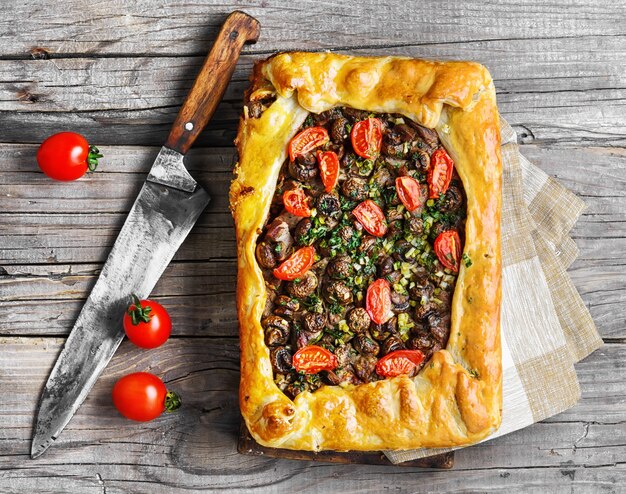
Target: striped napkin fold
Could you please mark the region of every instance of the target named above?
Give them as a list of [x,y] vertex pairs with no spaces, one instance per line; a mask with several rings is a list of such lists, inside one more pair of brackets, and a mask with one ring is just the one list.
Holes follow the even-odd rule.
[[[519,153],[516,134],[506,121],[501,120],[503,175],[502,247],[503,265],[503,284],[501,322],[503,370],[503,418],[501,427],[485,441],[513,432],[561,412],[573,406],[580,398],[580,389],[573,365],[601,346],[602,342],[589,313],[565,270],[579,254],[576,245],[568,234],[584,208],[584,202],[531,163]],[[413,450],[384,452],[393,464],[455,450],[459,448],[422,448]]]

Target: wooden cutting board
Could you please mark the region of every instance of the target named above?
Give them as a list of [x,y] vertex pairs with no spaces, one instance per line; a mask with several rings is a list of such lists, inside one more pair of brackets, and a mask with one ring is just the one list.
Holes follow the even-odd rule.
[[[261,446],[253,439],[244,423],[242,421],[238,443],[238,452],[245,455],[264,456],[279,458],[349,464],[393,465],[382,452],[361,452],[357,451],[341,452],[327,451],[315,452],[272,448]],[[450,452],[421,459],[405,462],[396,466],[444,469],[452,469],[454,460],[454,453]]]

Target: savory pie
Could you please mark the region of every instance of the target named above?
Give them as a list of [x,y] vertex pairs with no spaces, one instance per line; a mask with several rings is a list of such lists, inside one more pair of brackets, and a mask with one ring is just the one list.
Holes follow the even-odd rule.
[[261,445],[293,449],[372,450],[463,445],[478,441],[498,428],[501,418],[501,359],[500,336],[501,263],[500,250],[501,173],[499,120],[493,83],[487,70],[479,64],[464,62],[436,62],[396,57],[368,58],[325,53],[281,53],[255,65],[236,142],[240,156],[230,194],[238,244],[238,305],[241,345],[240,407],[249,431]]

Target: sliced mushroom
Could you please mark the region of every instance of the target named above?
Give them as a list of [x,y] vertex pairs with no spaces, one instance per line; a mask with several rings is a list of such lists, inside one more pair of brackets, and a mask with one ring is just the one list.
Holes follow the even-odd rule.
[[311,269],[300,278],[292,281],[288,283],[286,288],[288,293],[292,296],[298,298],[303,298],[312,294],[318,286],[318,278]]
[[400,350],[405,348],[404,344],[400,337],[396,335],[390,335],[384,342],[382,346],[382,354],[385,355],[393,351]]
[[296,162],[289,162],[288,167],[289,174],[294,178],[300,181],[305,183],[309,182],[315,178],[318,174],[318,167],[315,165],[309,166]]
[[290,333],[290,327],[288,321],[278,316],[272,315],[262,320],[261,324],[265,331],[265,343],[269,346],[283,345],[287,343]]
[[274,310],[274,314],[288,320],[292,320],[295,314],[299,309],[299,300],[283,295],[276,298],[274,303],[275,307]]
[[365,200],[368,196],[368,188],[366,179],[351,176],[343,182],[342,187],[342,193],[348,198],[355,201],[360,201]]
[[316,205],[318,212],[322,215],[331,218],[336,219],[341,216],[341,204],[339,199],[336,195],[328,193],[324,193],[317,198]]
[[348,326],[353,332],[357,333],[361,333],[365,331],[369,328],[371,323],[371,319],[366,310],[362,308],[353,308],[348,312],[346,320]]
[[320,313],[308,312],[304,314],[302,319],[303,325],[305,331],[311,333],[318,333],[322,331],[326,324],[327,317],[325,313]]
[[331,125],[330,135],[331,139],[334,143],[340,143],[347,139],[348,135],[347,127],[348,123],[347,119],[343,117],[339,117],[333,121]]
[[359,378],[365,382],[376,380],[375,371],[377,360],[376,356],[371,356],[360,356],[355,359],[352,365],[356,374]]
[[460,186],[456,183],[452,183],[449,187],[445,194],[445,198],[442,205],[442,211],[455,211],[461,208],[464,200],[463,192]]
[[342,255],[334,258],[329,261],[326,271],[329,277],[340,280],[349,278],[353,275],[354,271],[351,258],[346,255]]
[[347,243],[354,239],[354,235],[356,234],[355,229],[350,226],[345,226],[341,227],[338,231],[339,238],[344,242]]
[[391,294],[392,309],[395,314],[405,312],[409,309],[410,305],[410,299],[408,294],[402,294],[392,289]]
[[424,226],[422,218],[418,217],[411,217],[408,221],[408,230],[415,234],[419,235],[423,234]]
[[289,372],[292,368],[292,355],[291,351],[287,348],[283,346],[279,346],[270,349],[270,361],[272,365],[273,370],[277,373],[285,374]]
[[261,242],[257,245],[256,252],[256,258],[258,263],[261,268],[266,269],[274,269],[277,265],[277,261],[274,255],[274,249],[269,245],[265,242]]
[[325,284],[323,291],[325,300],[330,303],[338,303],[342,305],[346,305],[352,303],[353,299],[353,295],[351,290],[343,281],[332,280]]
[[379,277],[385,277],[393,272],[394,269],[393,260],[390,256],[385,256],[382,260],[379,265]]
[[380,346],[378,344],[366,331],[362,333],[357,335],[353,340],[353,344],[355,349],[362,355],[372,355],[374,356],[378,354],[380,350]]
[[294,232],[294,236],[295,240],[298,245],[310,245],[310,232],[313,227],[313,221],[309,218],[304,218],[298,223],[296,227]]

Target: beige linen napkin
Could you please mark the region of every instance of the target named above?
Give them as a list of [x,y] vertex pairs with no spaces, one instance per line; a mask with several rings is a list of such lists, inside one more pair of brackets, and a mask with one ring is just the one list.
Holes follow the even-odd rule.
[[[600,347],[602,343],[590,315],[565,270],[578,254],[577,247],[568,234],[584,208],[584,203],[576,196],[520,155],[516,135],[508,124],[502,119],[503,195],[502,228],[503,282],[502,314],[501,319],[503,366],[503,418],[501,428],[486,439],[492,439],[525,427],[558,413],[574,405],[580,397],[580,390],[573,364]],[[391,461],[397,463],[450,451],[459,448],[422,449],[384,452]]]

